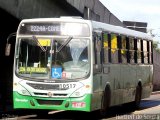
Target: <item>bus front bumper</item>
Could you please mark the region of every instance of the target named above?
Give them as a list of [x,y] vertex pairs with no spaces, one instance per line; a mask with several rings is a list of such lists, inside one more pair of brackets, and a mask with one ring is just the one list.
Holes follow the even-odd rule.
[[13,92],[13,101],[14,109],[19,109],[23,108],[28,109],[38,109],[55,110],[69,110],[86,111],[91,111],[91,94],[87,94],[82,97],[76,98],[52,98],[38,97],[28,96],[20,95],[19,93],[15,92]]

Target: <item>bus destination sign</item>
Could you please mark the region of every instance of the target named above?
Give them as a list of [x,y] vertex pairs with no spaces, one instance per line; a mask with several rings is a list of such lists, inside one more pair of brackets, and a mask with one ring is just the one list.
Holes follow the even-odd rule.
[[48,26],[42,25],[41,26],[35,25],[31,25],[29,28],[30,31],[33,32],[46,32],[44,31],[49,32],[59,32],[60,30],[60,26],[58,25],[46,25]]
[[55,22],[47,23],[49,22],[46,22],[42,23],[23,23],[20,25],[19,32],[20,35],[66,35],[83,36],[88,36],[90,35],[89,30],[89,26],[87,24],[83,23],[77,23],[61,22],[57,22],[53,23]]
[[35,34],[40,35],[60,35],[61,27],[60,23],[44,23],[46,24],[42,23],[35,23],[37,24],[33,23],[22,23],[20,29],[19,34],[21,34],[28,35],[26,34],[33,35]]

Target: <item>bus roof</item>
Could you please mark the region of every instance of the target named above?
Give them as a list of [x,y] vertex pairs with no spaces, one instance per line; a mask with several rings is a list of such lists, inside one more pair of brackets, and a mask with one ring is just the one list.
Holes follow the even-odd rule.
[[150,40],[154,39],[151,37],[151,36],[146,33],[141,32],[137,31],[122,27],[118,26],[116,26],[100,22],[92,21],[93,30],[98,30],[107,32],[112,33],[116,33],[122,35],[131,36],[132,37],[145,39]]
[[23,19],[21,22],[21,23],[26,22],[51,22],[55,21],[66,22],[64,21],[69,22],[89,22],[89,20],[84,20],[83,18],[77,17],[61,17],[59,18],[39,18],[27,19]]
[[154,39],[151,36],[146,33],[141,32],[137,31],[122,27],[109,24],[100,22],[98,22],[90,20],[85,20],[82,18],[78,17],[66,16],[68,17],[52,18],[42,18],[26,19],[22,20],[21,23],[26,22],[50,22],[55,21],[66,22],[64,21],[69,22],[81,22],[88,23],[89,25],[93,24],[92,25],[93,30],[105,31],[111,33],[115,33],[128,36],[133,37],[145,39],[150,40]]

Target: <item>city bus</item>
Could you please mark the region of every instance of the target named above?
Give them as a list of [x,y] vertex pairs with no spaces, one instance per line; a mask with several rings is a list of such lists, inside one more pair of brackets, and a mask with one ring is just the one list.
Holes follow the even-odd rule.
[[61,17],[59,18],[45,18],[25,19],[21,21],[16,33],[16,41],[13,74],[13,104],[15,109],[32,109],[55,110],[59,110],[82,111],[89,112],[97,110],[103,114],[107,111],[109,107],[127,103],[131,103],[137,107],[139,106],[141,99],[146,98],[150,96],[153,88],[152,82],[153,70],[153,51],[152,38],[148,34],[132,30],[122,27],[80,18],[76,17]]

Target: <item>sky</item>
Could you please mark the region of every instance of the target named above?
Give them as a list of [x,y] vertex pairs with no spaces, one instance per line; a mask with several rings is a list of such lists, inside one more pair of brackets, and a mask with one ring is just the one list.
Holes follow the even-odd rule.
[[154,38],[155,40],[160,42],[160,0],[98,0],[104,4],[108,10],[112,13],[121,21],[132,21],[143,22],[147,22],[148,24],[148,30],[152,30],[152,32],[156,37]]

